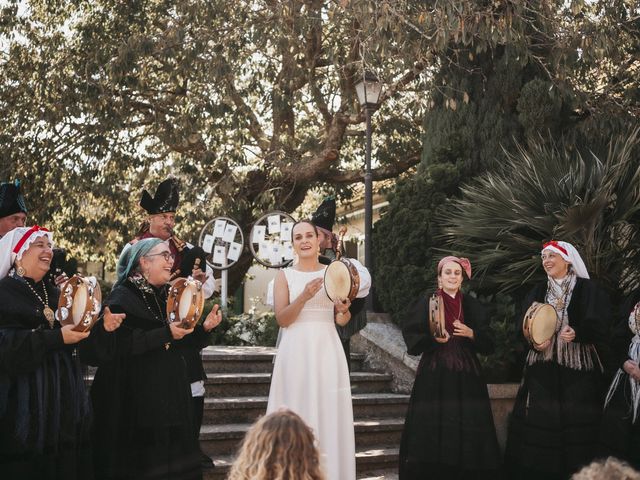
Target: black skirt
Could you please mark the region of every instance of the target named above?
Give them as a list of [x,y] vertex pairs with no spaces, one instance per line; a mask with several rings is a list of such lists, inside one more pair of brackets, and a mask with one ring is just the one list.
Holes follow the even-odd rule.
[[522,384],[518,392],[513,411],[510,418],[505,459],[509,477],[513,479],[566,479],[595,459],[603,401],[602,376],[598,371],[583,371],[569,368],[552,361],[535,363],[526,367]]
[[612,456],[627,462],[635,468],[640,470],[640,418],[633,422],[633,411],[631,395],[631,388],[628,374],[625,373],[620,380],[609,402],[604,410],[600,430],[600,448],[597,456],[603,457]]
[[418,369],[405,422],[400,449],[400,479],[453,479],[471,476],[475,478],[495,478],[499,475],[500,455],[487,388],[478,359],[469,347],[466,340],[452,337],[447,343],[423,354]]

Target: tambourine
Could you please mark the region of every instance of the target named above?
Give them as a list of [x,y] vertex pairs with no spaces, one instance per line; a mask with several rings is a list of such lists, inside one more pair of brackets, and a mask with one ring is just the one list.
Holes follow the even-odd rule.
[[101,310],[101,305],[102,298],[100,286],[95,277],[84,277],[76,273],[61,286],[61,291],[55,316],[62,326],[69,325],[74,325],[73,330],[83,332],[90,330],[97,319]]
[[344,257],[340,259],[332,261],[327,267],[324,274],[324,280],[323,284],[327,297],[333,301],[337,299],[344,300],[348,298],[351,301],[357,297],[360,285],[360,280],[359,273],[353,263]]
[[360,278],[358,270],[352,262],[348,259],[343,257],[343,241],[347,230],[346,226],[342,226],[339,231],[339,236],[335,259],[328,265],[325,271],[323,285],[328,298],[334,301],[337,299],[344,300],[348,298],[351,301],[355,299],[358,293],[360,286]]
[[444,303],[442,297],[435,292],[429,299],[429,329],[432,335],[437,338],[445,338],[445,332],[446,326],[445,322]]
[[167,317],[170,323],[178,323],[182,328],[189,329],[194,327],[198,322],[202,314],[205,300],[201,282],[190,277],[186,278],[178,278],[170,287],[167,302]]
[[544,303],[533,302],[525,314],[522,327],[523,333],[525,337],[533,347],[538,347],[553,337],[558,329],[558,318],[556,310],[552,305]]

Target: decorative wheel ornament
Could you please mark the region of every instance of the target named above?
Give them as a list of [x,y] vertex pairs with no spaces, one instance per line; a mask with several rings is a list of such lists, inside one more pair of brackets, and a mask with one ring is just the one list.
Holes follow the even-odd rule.
[[248,244],[253,257],[262,265],[269,268],[282,268],[291,264],[294,258],[294,254],[291,233],[295,221],[293,217],[287,213],[280,211],[272,211],[265,214],[256,221],[251,230]]
[[206,223],[201,231],[198,245],[207,253],[206,262],[213,270],[225,270],[233,266],[239,260],[244,248],[244,238],[241,227],[231,218],[221,216],[213,219]]

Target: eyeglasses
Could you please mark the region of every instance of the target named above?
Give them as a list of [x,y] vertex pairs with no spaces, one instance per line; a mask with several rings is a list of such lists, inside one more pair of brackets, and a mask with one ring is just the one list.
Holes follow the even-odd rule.
[[163,257],[165,261],[174,261],[175,259],[175,255],[169,252],[164,251],[166,252],[162,252],[154,254],[144,255],[144,257],[162,256]]

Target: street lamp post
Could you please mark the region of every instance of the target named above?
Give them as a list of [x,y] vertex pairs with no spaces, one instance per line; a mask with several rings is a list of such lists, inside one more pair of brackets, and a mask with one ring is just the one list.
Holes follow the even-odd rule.
[[[371,241],[372,239],[372,219],[373,215],[372,210],[372,188],[371,155],[372,137],[371,116],[377,107],[382,87],[376,76],[372,72],[365,71],[361,80],[355,85],[356,91],[360,105],[364,108],[366,123],[366,140],[364,181],[365,187],[365,266],[371,273],[372,269]],[[366,301],[366,307],[367,311],[373,311],[373,307],[372,294],[369,294]]]

